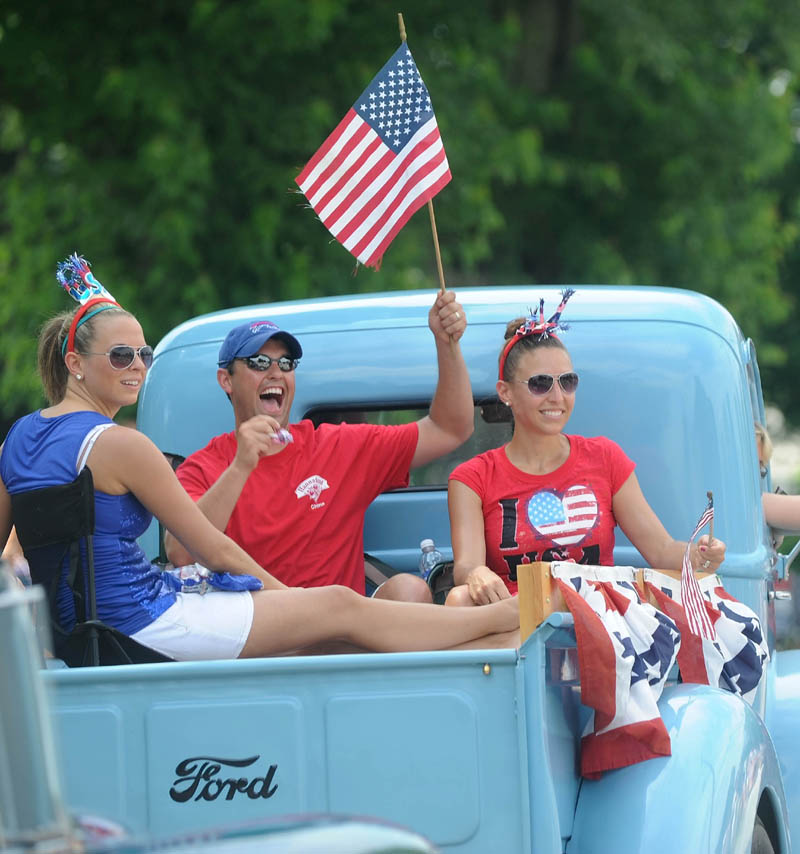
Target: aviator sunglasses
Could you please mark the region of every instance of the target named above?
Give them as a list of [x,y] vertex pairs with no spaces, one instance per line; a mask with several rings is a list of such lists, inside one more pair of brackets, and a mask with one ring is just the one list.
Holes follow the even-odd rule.
[[282,372],[291,372],[297,367],[299,360],[284,356],[275,359],[263,354],[256,354],[258,355],[247,357],[237,357],[237,360],[246,362],[248,368],[254,371],[264,372],[268,370],[275,361]]
[[556,376],[545,374],[537,374],[532,376],[527,380],[518,380],[516,381],[527,385],[531,394],[538,396],[546,394],[553,388],[554,381],[557,380],[562,390],[565,394],[571,394],[575,392],[578,386],[579,378],[577,372],[566,372]]
[[103,355],[107,356],[111,367],[116,370],[123,370],[132,366],[137,354],[147,369],[151,368],[154,354],[152,346],[146,345],[139,347],[134,347],[127,345],[115,345],[107,351],[103,353],[89,353],[86,355]]

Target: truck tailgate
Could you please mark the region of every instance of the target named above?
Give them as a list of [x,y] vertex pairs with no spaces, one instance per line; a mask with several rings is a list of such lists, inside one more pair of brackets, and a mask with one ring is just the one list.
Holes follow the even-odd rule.
[[441,846],[461,852],[530,851],[526,732],[521,720],[519,662],[516,650],[475,651],[348,655],[55,670],[48,672],[65,772],[65,788],[71,808],[119,820],[133,831],[162,835],[245,822],[291,813],[326,812],[376,816],[414,829]]

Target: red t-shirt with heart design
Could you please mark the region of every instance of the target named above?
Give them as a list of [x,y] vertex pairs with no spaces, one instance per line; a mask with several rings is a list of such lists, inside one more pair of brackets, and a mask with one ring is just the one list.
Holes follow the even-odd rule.
[[502,578],[512,593],[517,593],[517,568],[521,562],[568,560],[591,565],[613,565],[614,531],[616,524],[612,509],[612,498],[634,470],[635,465],[616,443],[604,437],[588,438],[569,434],[570,453],[566,461],[556,470],[545,475],[529,475],[513,465],[506,455],[504,446],[481,454],[459,465],[449,476],[473,490],[482,501],[486,550],[486,565]]

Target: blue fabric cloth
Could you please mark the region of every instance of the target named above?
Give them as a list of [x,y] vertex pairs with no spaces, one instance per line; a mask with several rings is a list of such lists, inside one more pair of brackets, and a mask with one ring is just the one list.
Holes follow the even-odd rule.
[[[98,618],[125,634],[131,635],[148,625],[176,602],[176,593],[165,582],[159,569],[151,564],[136,541],[149,526],[152,516],[132,494],[112,495],[95,490],[95,520],[94,548]],[[76,463],[81,444],[89,431],[98,424],[112,423],[106,416],[92,412],[76,412],[52,418],[44,418],[39,411],[15,421],[5,440],[0,458],[0,478],[10,494],[71,482],[77,476]],[[65,582],[60,587],[57,602],[60,624],[69,631],[75,619],[71,596]]]
[[249,591],[262,589],[262,582],[254,576],[247,574],[232,574],[228,572],[216,572],[196,563],[163,571],[164,582],[177,592],[195,592],[203,594],[209,590],[217,590],[231,592]]

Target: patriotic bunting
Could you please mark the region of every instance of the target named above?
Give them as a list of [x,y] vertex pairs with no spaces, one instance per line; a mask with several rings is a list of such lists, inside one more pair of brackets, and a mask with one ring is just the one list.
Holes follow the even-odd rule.
[[642,599],[633,568],[588,566],[567,562],[551,564],[550,571],[574,619],[580,677],[581,702],[593,711],[581,738],[581,775],[594,780],[604,772],[655,757],[670,755],[670,740],[656,704],[676,660],[682,682],[708,684],[739,695],[752,704],[764,674],[769,652],[757,615],[725,591],[718,576],[710,575],[698,581],[700,603],[714,635],[710,639],[693,630],[682,602],[682,580],[650,569],[644,570],[645,589],[657,607]]
[[681,631],[682,645],[677,659],[682,681],[716,686],[742,696],[748,702],[753,702],[765,671],[765,664],[769,658],[768,646],[758,618],[754,612],[725,591],[717,574],[699,580],[699,587],[706,612],[714,630],[714,640],[708,640],[690,629],[681,597],[682,587],[673,577],[647,568],[644,572],[646,585],[660,608],[674,620]]
[[680,636],[674,621],[640,599],[631,568],[579,566],[573,563],[553,563],[551,571],[574,618],[581,684],[581,702],[594,710],[581,741],[581,774],[589,778],[597,778],[605,771],[626,766],[650,758],[670,755],[670,739],[656,705],[680,647]]

